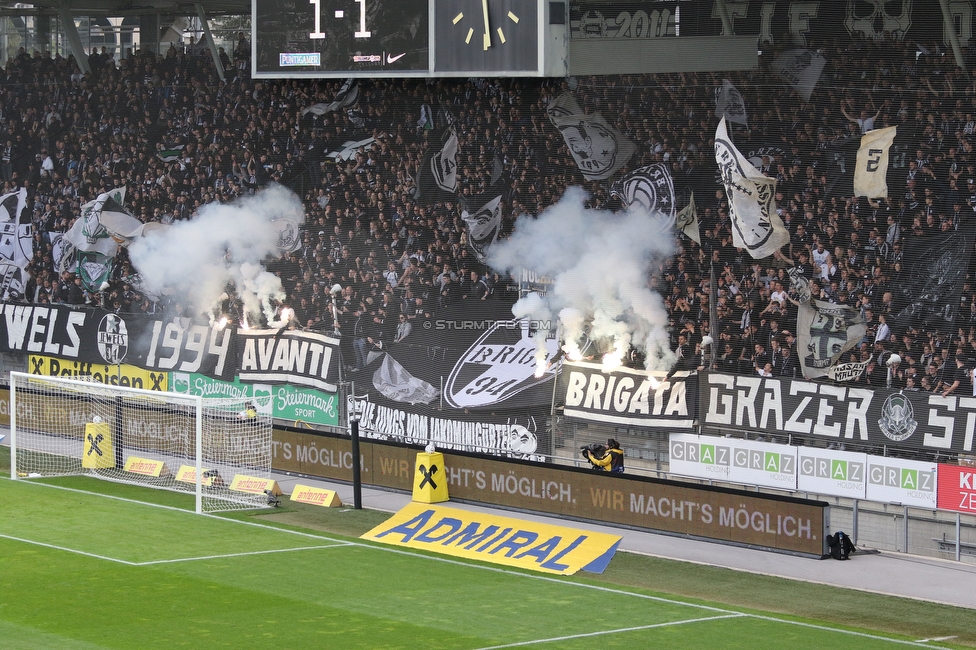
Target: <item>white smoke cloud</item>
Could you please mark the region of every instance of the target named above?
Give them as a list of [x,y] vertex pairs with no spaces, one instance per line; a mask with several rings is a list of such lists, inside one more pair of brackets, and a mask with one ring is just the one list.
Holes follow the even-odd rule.
[[639,208],[617,213],[588,209],[583,205],[587,195],[581,188],[570,188],[559,202],[535,218],[520,217],[511,237],[492,246],[488,262],[495,268],[510,271],[526,268],[551,278],[555,285],[545,298],[533,293],[515,304],[513,314],[543,320],[558,312],[563,349],[571,359],[582,357],[581,345],[586,339],[607,341],[610,348],[603,360],[607,366],[618,365],[632,345],[645,351],[647,370],[667,370],[674,364],[675,356],[669,347],[668,315],[661,296],[648,287],[650,271],[673,251],[673,238],[661,229],[660,217]]
[[300,198],[288,189],[278,185],[273,185],[253,195],[229,204],[213,203],[203,206],[192,219],[174,223],[171,227],[154,230],[128,247],[130,259],[141,274],[147,289],[154,293],[176,295],[195,311],[209,310],[223,293],[228,282],[234,283],[248,313],[255,316],[263,313],[270,323],[275,320],[271,301],[285,298],[280,279],[264,269],[261,263],[269,254],[278,254],[278,230],[272,225],[275,218],[288,217],[299,223],[304,222],[304,211]]

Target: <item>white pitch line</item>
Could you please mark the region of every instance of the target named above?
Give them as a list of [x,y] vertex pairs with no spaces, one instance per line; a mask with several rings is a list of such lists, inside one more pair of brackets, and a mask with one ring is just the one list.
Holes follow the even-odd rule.
[[934,641],[942,641],[949,640],[957,638],[956,634],[951,636],[935,637],[933,638],[916,640],[916,643],[928,643]]
[[538,639],[508,644],[485,647],[477,650],[496,650],[508,648],[555,642],[613,634],[636,631],[710,621],[714,620],[746,617],[746,614],[740,613],[728,615],[690,619],[654,624],[585,633],[542,639]]
[[844,634],[881,641],[904,645],[930,648],[939,647],[914,641],[898,639],[889,637],[848,630],[798,621],[754,614],[746,614],[752,618],[794,625],[819,630]]
[[257,551],[193,557],[159,560],[131,563],[136,566],[145,566],[163,564],[195,561],[248,556],[281,553],[310,550],[333,548],[350,545],[347,543],[340,543],[330,545],[299,547],[292,548]]
[[23,543],[44,547],[85,556],[108,561],[119,563],[130,566],[136,566],[136,563],[101,555],[41,542],[16,537],[4,534],[0,534],[0,538],[4,538]]
[[[742,612],[633,592],[547,576],[470,563],[448,558],[422,554],[376,544],[368,544],[360,542],[347,542],[347,546],[368,548],[373,550],[410,556],[438,562],[543,581],[553,582],[620,595],[640,598],[663,603],[712,611],[719,613],[740,615]],[[768,616],[744,614],[749,617],[786,624],[806,627],[899,644],[930,648],[939,647],[913,641],[903,640],[826,626],[818,625]],[[42,483],[31,482],[32,485],[57,488],[74,492],[178,511],[193,515],[194,511],[119,497]],[[233,523],[252,526],[334,542],[344,541],[323,536],[286,529],[259,523],[224,518],[217,515],[205,514],[205,516]]]

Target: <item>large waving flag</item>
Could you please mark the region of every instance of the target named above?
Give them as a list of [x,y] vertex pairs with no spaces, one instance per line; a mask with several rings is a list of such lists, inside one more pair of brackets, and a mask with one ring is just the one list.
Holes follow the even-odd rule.
[[441,147],[431,147],[422,159],[419,174],[418,185],[419,193],[417,198],[429,203],[455,199],[458,185],[458,139],[452,127],[443,132]]
[[729,121],[745,126],[748,126],[746,107],[742,95],[728,79],[725,79],[721,88],[717,89],[716,94],[716,116],[725,118]]
[[607,123],[600,113],[584,114],[571,94],[567,92],[553,100],[547,108],[548,115],[554,126],[559,129],[570,152],[585,178],[589,180],[603,180],[610,177],[626,164],[636,151],[636,145]]
[[79,270],[84,288],[89,291],[98,291],[101,285],[108,277],[120,245],[127,244],[144,233],[147,226],[124,210],[118,200],[122,195],[116,190],[98,195],[96,199],[82,206],[81,215],[64,235],[62,241],[64,252],[61,257],[61,270]]
[[727,131],[726,120],[722,117],[715,136],[716,158],[729,203],[733,234],[733,242],[736,247],[745,248],[753,258],[760,259],[771,255],[789,242],[789,234],[776,212],[775,197],[776,180],[765,176],[742,155],[734,146]]
[[32,226],[29,220],[22,220],[25,212],[27,191],[24,187],[19,190],[0,196],[0,295],[3,299],[23,297],[29,277],[27,269],[33,253]]
[[806,102],[809,102],[814,89],[818,82],[826,63],[825,58],[817,52],[805,49],[795,49],[782,53],[775,58],[770,67],[773,72],[788,82]]

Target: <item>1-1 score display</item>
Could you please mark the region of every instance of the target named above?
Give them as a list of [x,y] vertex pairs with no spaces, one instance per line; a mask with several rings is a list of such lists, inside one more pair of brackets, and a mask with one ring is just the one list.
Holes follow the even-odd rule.
[[429,0],[252,0],[252,72],[255,77],[389,77],[424,76],[429,70]]

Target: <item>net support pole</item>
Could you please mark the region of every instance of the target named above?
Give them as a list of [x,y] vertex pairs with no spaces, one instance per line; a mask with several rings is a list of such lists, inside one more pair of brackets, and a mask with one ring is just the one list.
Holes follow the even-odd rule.
[[955,532],[956,536],[955,555],[956,562],[961,561],[961,514],[957,512],[955,519]]
[[114,400],[113,445],[115,457],[115,465],[118,470],[122,470],[125,466],[125,458],[123,434],[124,433],[123,424],[124,411],[123,406],[123,396],[117,395]]
[[202,443],[202,398],[198,396],[195,403],[195,510],[198,515],[203,513],[202,505],[202,454],[203,450]]
[[362,491],[360,465],[359,415],[357,411],[353,416],[351,420],[351,444],[353,485],[354,497],[354,508],[358,510],[362,508]]
[[854,498],[853,502],[852,521],[852,533],[851,537],[854,544],[857,545],[858,541],[858,530],[859,508],[859,500]]
[[16,382],[14,377],[10,377],[10,434],[11,438],[10,443],[10,477],[13,481],[18,479],[17,470],[17,411]]

